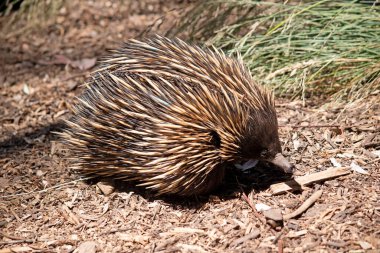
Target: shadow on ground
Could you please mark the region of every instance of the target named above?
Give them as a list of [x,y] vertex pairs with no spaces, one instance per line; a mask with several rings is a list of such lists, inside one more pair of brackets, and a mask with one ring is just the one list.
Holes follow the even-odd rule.
[[136,183],[121,181],[123,180],[116,180],[109,178],[96,177],[86,181],[87,184],[92,185],[96,184],[101,181],[114,187],[120,192],[133,192],[150,201],[161,200],[168,204],[182,208],[197,210],[202,208],[207,203],[215,201],[227,201],[227,200],[239,197],[243,190],[247,195],[252,191],[256,192],[265,191],[274,183],[287,181],[291,179],[292,175],[287,174],[275,168],[268,166],[268,164],[259,164],[256,167],[244,173],[235,169],[230,169],[226,172],[227,176],[223,185],[222,185],[216,190],[207,195],[183,197],[177,196],[155,196],[154,193],[142,188],[136,186]]
[[[86,181],[87,185],[94,185],[100,181],[104,181],[109,184],[115,187],[118,192],[133,192],[151,201],[160,200],[179,208],[184,208],[197,210],[201,208],[207,203],[217,200],[224,201],[238,197],[243,191],[248,195],[251,191],[258,192],[267,190],[272,183],[283,182],[291,179],[291,175],[285,173],[265,163],[260,163],[254,168],[245,172],[230,168],[227,171],[227,176],[223,185],[216,190],[207,195],[199,196],[182,197],[174,196],[155,196],[154,193],[138,187],[132,182],[127,182],[110,178],[95,177]],[[8,157],[21,151],[33,148],[42,136],[45,143],[56,140],[59,138],[55,133],[61,131],[64,126],[63,121],[47,125],[34,129],[34,131],[12,136],[0,142],[0,157]]]
[[60,131],[64,126],[63,122],[58,122],[52,124],[44,125],[35,129],[32,131],[19,134],[6,138],[0,142],[0,157],[5,156],[3,155],[9,156],[14,153],[24,150],[32,148],[38,140],[40,138],[44,136],[50,141],[53,140],[57,140],[58,136],[54,132]]

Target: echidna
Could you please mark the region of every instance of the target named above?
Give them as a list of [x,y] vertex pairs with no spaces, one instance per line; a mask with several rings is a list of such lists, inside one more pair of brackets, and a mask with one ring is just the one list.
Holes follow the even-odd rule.
[[254,159],[268,161],[290,173],[293,167],[281,153],[274,99],[272,93],[255,83],[242,61],[233,59],[215,49],[205,49],[190,45],[178,39],[170,39],[157,36],[144,41],[130,40],[120,49],[104,60],[99,70],[93,73],[92,77],[74,110],[74,115],[67,123],[67,127],[61,135],[75,157],[74,167],[87,175],[110,176],[114,178],[137,182],[137,185],[153,190],[157,194],[195,195],[208,193],[222,183],[227,165]]

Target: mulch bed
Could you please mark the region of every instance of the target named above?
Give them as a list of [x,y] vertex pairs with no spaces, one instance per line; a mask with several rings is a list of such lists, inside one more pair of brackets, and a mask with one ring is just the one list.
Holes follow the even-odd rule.
[[[287,176],[262,164],[227,181],[223,189],[208,196],[193,198],[154,198],[151,194],[121,183],[111,181],[83,180],[69,169],[68,154],[53,133],[61,128],[61,120],[69,117],[71,106],[82,89],[81,85],[95,64],[108,49],[116,47],[123,40],[137,36],[165,13],[170,12],[169,19],[155,29],[159,32],[167,29],[189,3],[185,1],[131,1],[127,5],[117,1],[77,1],[62,8],[57,17],[43,29],[19,35],[0,37],[0,172],[0,252],[238,252],[378,252],[380,248],[380,118],[379,92],[356,104],[323,106],[324,100],[315,98],[305,102],[278,99],[277,108],[284,153],[297,167],[295,177],[310,175],[331,168],[345,167],[350,173],[304,186],[300,190],[273,195],[271,185],[289,180]],[[312,197],[316,196],[307,208],[293,218],[288,216]],[[256,209],[270,207],[267,211]]]

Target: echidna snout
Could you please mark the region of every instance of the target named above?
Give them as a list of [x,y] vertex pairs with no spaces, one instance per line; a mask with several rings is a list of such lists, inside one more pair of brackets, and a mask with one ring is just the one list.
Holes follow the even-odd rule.
[[154,191],[157,195],[172,194],[185,196],[209,193],[223,183],[226,166],[237,161],[255,159],[270,161],[285,171],[290,171],[291,166],[281,154],[281,147],[278,136],[278,127],[273,95],[270,91],[256,84],[242,62],[228,57],[220,51],[192,46],[178,39],[172,40],[157,36],[152,39],[142,41],[130,40],[121,48],[105,59],[100,67],[92,76],[74,109],[74,116],[67,121],[67,127],[61,136],[75,158],[74,167],[86,175],[106,176],[135,182],[140,186]]
[[278,167],[286,173],[293,173],[294,166],[283,156],[278,132],[278,125],[275,111],[269,114],[267,109],[260,112],[260,110],[256,110],[251,117],[245,132],[240,142],[241,154],[244,160],[259,160],[268,162]]
[[275,165],[280,168],[286,173],[293,173],[293,171],[295,167],[293,164],[289,163],[289,162],[281,153],[277,153],[273,159],[267,160],[269,162]]

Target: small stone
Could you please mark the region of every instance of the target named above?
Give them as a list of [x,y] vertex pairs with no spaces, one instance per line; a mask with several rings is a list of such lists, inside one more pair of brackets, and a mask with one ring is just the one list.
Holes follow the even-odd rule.
[[263,212],[264,216],[269,219],[276,221],[282,221],[283,219],[283,217],[280,209],[269,209],[271,210],[267,210]]
[[114,186],[111,185],[107,183],[103,182],[99,182],[98,184],[97,182],[97,186],[103,194],[107,196],[108,195],[109,195],[114,192],[115,189]]

